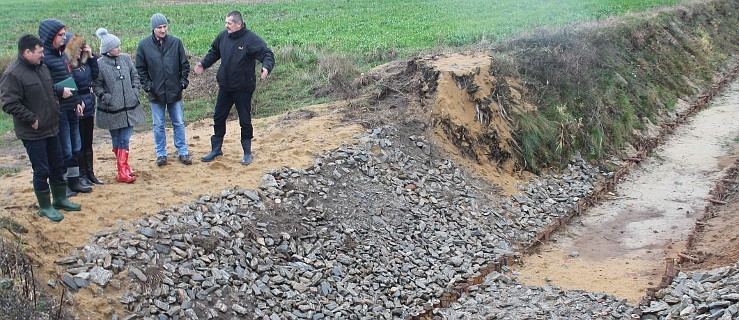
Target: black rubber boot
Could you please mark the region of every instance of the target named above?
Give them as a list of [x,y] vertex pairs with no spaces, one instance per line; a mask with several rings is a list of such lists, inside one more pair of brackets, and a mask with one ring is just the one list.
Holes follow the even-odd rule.
[[50,187],[53,200],[52,204],[54,208],[69,211],[81,211],[81,206],[68,200],[66,195],[67,185],[65,182],[60,184],[51,184]]
[[[76,167],[68,167],[65,175],[67,182],[68,189],[74,192],[88,193],[92,191],[92,188],[83,186],[80,183],[79,175],[80,173],[79,167],[75,166]],[[66,193],[69,194],[69,191]]]
[[94,171],[93,159],[94,159],[93,155],[93,151],[94,150],[90,149],[84,151],[86,168],[85,170],[88,178],[92,183],[97,184],[104,184],[104,182],[98,179],[95,174]]
[[78,162],[79,168],[79,176],[80,184],[84,187],[90,187],[92,186],[92,182],[88,179],[87,171],[86,159],[83,152],[79,152],[77,155]]
[[204,162],[208,162],[212,161],[218,156],[222,155],[222,150],[223,138],[214,136],[211,136],[211,144],[212,148],[210,153],[202,157],[201,160]]
[[243,159],[242,157],[241,164],[244,165],[249,165],[253,160],[253,156],[251,150],[251,142],[253,142],[249,139],[250,140],[241,140],[242,147],[244,154]]
[[55,222],[63,220],[64,216],[57,210],[52,206],[50,196],[50,190],[35,192],[36,197],[38,201],[40,209],[38,213],[41,216],[46,217]]

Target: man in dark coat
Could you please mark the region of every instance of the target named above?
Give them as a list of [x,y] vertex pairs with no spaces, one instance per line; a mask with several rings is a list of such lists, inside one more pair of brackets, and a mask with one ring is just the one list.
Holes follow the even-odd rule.
[[[66,176],[70,191],[68,195],[72,196],[74,192],[91,192],[92,188],[81,185],[78,161],[78,155],[81,149],[81,139],[79,131],[79,115],[83,115],[84,103],[76,92],[71,96],[65,98],[61,94],[65,87],[55,84],[55,90],[59,99],[59,138],[64,156],[64,163],[66,167]],[[73,81],[71,68],[64,50],[64,42],[66,38],[66,27],[61,21],[54,19],[46,19],[40,23],[38,32],[44,48],[44,56],[43,60],[50,70],[52,81],[56,84],[68,79]]]
[[[42,62],[44,55],[41,39],[31,35],[24,35],[18,41],[18,56],[5,71],[0,79],[0,91],[2,95],[3,111],[13,117],[16,137],[23,142],[33,169],[33,186],[40,208],[39,214],[55,221],[63,220],[63,216],[57,209],[72,211],[79,211],[82,207],[69,201],[66,196],[67,183],[64,179],[63,156],[58,136],[59,128],[59,111],[49,70]],[[63,90],[62,97],[69,97],[73,94],[68,90]],[[53,203],[49,197],[53,194]]]
[[256,86],[255,65],[257,60],[262,63],[261,74],[261,79],[265,80],[274,67],[275,62],[273,53],[261,37],[247,28],[239,11],[232,11],[225,17],[225,25],[226,29],[219,34],[212,43],[211,47],[205,57],[197,63],[194,70],[196,74],[200,74],[220,59],[221,63],[217,73],[217,80],[219,87],[217,100],[214,115],[214,134],[211,138],[211,152],[200,159],[206,162],[211,161],[222,154],[222,145],[226,130],[226,121],[232,107],[235,103],[238,114],[241,131],[241,143],[244,154],[241,163],[246,166],[252,162],[251,141],[253,137],[253,127],[251,121],[251,99]]
[[162,13],[155,13],[150,19],[151,34],[139,41],[136,56],[136,68],[143,88],[148,94],[152,112],[152,128],[154,136],[157,167],[167,164],[166,138],[165,127],[165,110],[168,111],[173,127],[174,134],[173,138],[174,144],[178,151],[178,158],[181,163],[188,165],[192,163],[189,154],[186,138],[182,99],[182,92],[189,84],[188,78],[190,67],[185,49],[180,39],[168,34],[168,21]]

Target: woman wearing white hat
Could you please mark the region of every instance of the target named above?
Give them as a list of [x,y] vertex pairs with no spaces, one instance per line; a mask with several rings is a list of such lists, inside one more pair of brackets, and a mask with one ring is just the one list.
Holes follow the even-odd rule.
[[103,28],[96,30],[96,34],[101,40],[100,52],[102,56],[98,59],[99,75],[93,84],[93,90],[98,100],[95,120],[97,127],[110,130],[113,150],[117,157],[118,181],[130,183],[135,181],[136,179],[128,163],[130,138],[133,133],[133,127],[144,122],[145,116],[139,100],[140,81],[134,64],[129,55],[121,52],[120,40]]

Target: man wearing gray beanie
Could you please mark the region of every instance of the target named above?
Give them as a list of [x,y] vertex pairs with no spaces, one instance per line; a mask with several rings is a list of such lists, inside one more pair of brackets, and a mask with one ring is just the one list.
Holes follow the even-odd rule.
[[151,30],[155,30],[158,26],[163,25],[168,25],[168,21],[166,17],[163,14],[159,13],[154,13],[150,19],[150,26]]
[[173,126],[174,135],[173,140],[178,153],[178,160],[188,166],[191,162],[186,139],[182,100],[182,93],[189,83],[188,78],[190,67],[185,49],[180,39],[168,34],[168,20],[162,13],[155,13],[150,19],[151,34],[145,37],[139,41],[136,55],[136,67],[143,89],[147,92],[151,107],[152,115],[152,129],[155,143],[156,161],[157,166],[167,165],[167,158],[165,124],[165,110],[167,111]]

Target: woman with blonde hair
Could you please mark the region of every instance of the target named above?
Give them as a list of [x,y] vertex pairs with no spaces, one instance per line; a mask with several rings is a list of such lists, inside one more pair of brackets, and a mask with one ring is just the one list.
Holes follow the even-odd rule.
[[93,159],[93,138],[94,126],[95,98],[92,94],[92,83],[98,77],[99,71],[96,57],[91,48],[82,35],[77,35],[67,32],[65,42],[65,51],[77,88],[77,93],[84,102],[83,114],[79,116],[79,129],[81,140],[81,150],[78,154],[78,162],[80,170],[80,183],[85,186],[90,186],[93,184],[104,184],[97,177],[94,172]]

